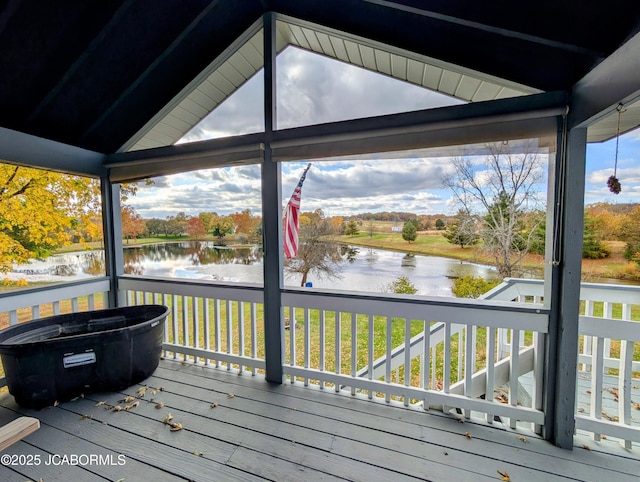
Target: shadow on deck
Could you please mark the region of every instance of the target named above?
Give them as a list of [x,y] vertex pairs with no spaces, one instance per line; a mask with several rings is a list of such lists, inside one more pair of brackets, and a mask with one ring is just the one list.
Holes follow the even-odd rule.
[[[242,480],[333,480],[392,481],[408,480],[459,481],[499,480],[503,472],[514,482],[529,481],[581,480],[606,482],[635,480],[640,472],[640,456],[607,439],[596,443],[578,434],[574,452],[559,449],[532,434],[524,436],[500,425],[490,426],[458,420],[437,412],[428,413],[378,403],[291,384],[271,385],[258,376],[253,377],[166,360],[145,383],[148,387],[138,406],[117,413],[104,407],[128,404],[122,401],[127,395],[134,396],[142,384],[117,393],[93,394],[40,411],[20,409],[9,394],[0,396],[0,425],[23,415],[38,417],[42,428],[3,452],[0,478],[4,481],[41,480],[111,481]],[[173,432],[163,421],[169,413],[185,428]]]

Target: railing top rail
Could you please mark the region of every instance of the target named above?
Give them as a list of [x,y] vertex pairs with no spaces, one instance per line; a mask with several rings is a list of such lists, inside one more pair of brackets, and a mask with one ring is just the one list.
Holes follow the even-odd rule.
[[175,295],[194,296],[206,298],[217,298],[260,303],[263,303],[263,286],[256,284],[223,283],[211,281],[157,277],[150,277],[128,276],[118,276],[118,288],[125,290],[153,292],[157,292]]
[[471,323],[475,325],[524,329],[546,333],[548,329],[548,311],[540,304],[455,299],[436,297],[413,296],[409,297],[393,294],[373,295],[356,292],[305,291],[301,290],[285,289],[283,293],[283,305],[332,311],[349,312],[379,316],[401,317],[419,320],[439,321],[464,324]]
[[105,277],[101,277],[71,282],[67,282],[54,285],[47,285],[0,293],[0,312],[6,312],[29,306],[54,302],[63,299],[75,298],[100,292],[108,292],[110,289],[109,279]]
[[[580,300],[603,301],[622,303],[640,304],[640,285],[609,284],[601,283],[581,282]],[[504,299],[507,297],[521,295],[542,295],[541,289],[544,287],[544,280],[532,279],[506,278],[502,283],[483,295],[482,299]]]

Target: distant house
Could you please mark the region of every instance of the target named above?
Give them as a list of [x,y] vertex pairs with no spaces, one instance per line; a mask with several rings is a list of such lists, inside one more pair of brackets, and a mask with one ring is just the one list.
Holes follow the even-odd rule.
[[394,226],[391,228],[392,232],[402,232],[403,228],[402,226]]

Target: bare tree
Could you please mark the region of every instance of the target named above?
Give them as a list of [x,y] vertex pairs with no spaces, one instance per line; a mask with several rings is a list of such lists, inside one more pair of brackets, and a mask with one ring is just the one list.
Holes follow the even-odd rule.
[[313,273],[319,278],[340,278],[342,256],[338,245],[331,242],[330,236],[334,233],[330,220],[326,219],[322,211],[318,210],[313,213],[307,213],[301,218],[300,231],[300,243],[296,257],[286,260],[284,267],[288,275],[298,274],[302,275],[300,287],[305,286],[309,274]]
[[500,275],[504,277],[512,276],[513,269],[528,252],[532,236],[537,224],[525,226],[522,219],[524,213],[538,202],[537,195],[540,190],[543,170],[542,160],[533,143],[524,144],[517,152],[512,152],[508,142],[487,145],[488,155],[481,159],[469,156],[452,159],[452,173],[443,179],[444,185],[453,191],[455,200],[468,212],[480,212],[478,218],[481,224],[480,232],[486,248],[494,259]]

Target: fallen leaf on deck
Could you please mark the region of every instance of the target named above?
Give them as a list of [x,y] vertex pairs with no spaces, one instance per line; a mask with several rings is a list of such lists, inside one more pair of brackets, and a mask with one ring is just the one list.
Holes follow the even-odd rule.
[[591,390],[587,390],[586,392],[587,394],[591,394],[592,393]]
[[113,411],[114,411],[118,412],[123,410],[123,407],[119,405],[117,405],[113,407]]
[[495,399],[496,399],[501,403],[508,404],[508,399],[504,394],[500,394],[495,397]]
[[164,407],[164,403],[162,402],[158,402],[155,406],[156,409],[160,409]]
[[192,454],[197,456],[201,457],[204,455],[202,454],[204,453],[195,451],[193,452],[192,453]]
[[171,426],[171,431],[178,431],[183,429],[183,428],[182,424],[178,422],[175,422],[170,424]]
[[92,419],[93,417],[93,415],[81,415],[80,419],[83,420],[88,419]]
[[164,424],[169,424],[169,423],[173,418],[174,417],[170,414],[172,413],[168,413],[165,417],[163,421]]
[[128,403],[132,402],[136,399],[135,398],[131,396],[128,396],[122,400],[120,400],[121,402]]
[[583,413],[581,412],[585,412],[585,409],[583,407],[579,407],[578,410],[578,412]]
[[151,394],[153,396],[154,396],[158,393],[159,389],[155,388],[153,388]]
[[116,481],[117,482],[124,482],[125,480],[125,478],[121,478]]
[[521,441],[525,443],[527,442],[527,440],[525,436],[521,435],[517,438]]
[[584,449],[588,451],[592,451],[591,450],[590,446],[589,446],[585,444],[581,447]]
[[500,480],[506,482],[510,482],[510,478],[509,474],[505,471],[497,470],[497,471],[501,477]]
[[184,359],[181,363],[182,365],[186,365],[187,363],[186,359],[185,361]]
[[227,398],[233,398],[236,396],[232,393],[228,393]]
[[55,400],[53,406],[56,407],[60,404],[59,403],[56,399],[56,402]]
[[136,395],[139,398],[143,398],[148,388],[148,386],[144,385],[146,386],[141,387],[137,390]]
[[472,438],[470,432],[466,432],[465,435],[465,436],[467,439],[471,439]]
[[218,405],[218,403],[216,402],[214,402],[210,404],[211,409],[212,408],[216,408]]
[[632,407],[635,409],[640,410],[640,403],[634,403],[633,402]]
[[139,401],[137,401],[129,405],[127,405],[123,408],[125,411],[129,411],[130,409],[135,408],[138,406],[139,406]]
[[95,407],[105,405],[106,402],[105,401],[101,401],[97,403],[93,406],[97,406]]
[[607,437],[605,435],[601,435],[601,439],[606,439]]
[[455,419],[459,422],[457,423],[465,423],[465,420],[461,418],[457,418]]

